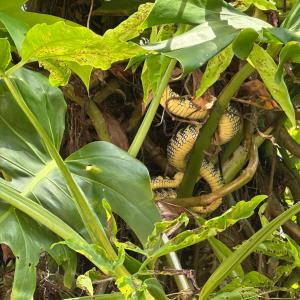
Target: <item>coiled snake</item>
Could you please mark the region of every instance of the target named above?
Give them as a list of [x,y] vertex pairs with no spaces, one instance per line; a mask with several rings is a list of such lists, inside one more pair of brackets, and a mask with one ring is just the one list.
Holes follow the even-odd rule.
[[[151,186],[154,191],[155,200],[161,200],[164,198],[176,198],[176,192],[172,189],[179,186],[183,176],[187,158],[195,142],[201,127],[200,123],[185,126],[181,129],[171,138],[167,147],[167,156],[168,162],[178,170],[173,179],[160,176],[156,177],[151,180]],[[171,87],[167,87],[161,99],[160,103],[167,111],[176,116],[192,120],[197,120],[201,121],[207,117],[208,113],[208,109],[203,109],[193,102],[186,98],[181,97],[172,91]],[[217,130],[218,144],[222,145],[230,141],[240,128],[240,117],[238,111],[230,104],[220,119]],[[212,192],[223,186],[223,179],[219,170],[211,163],[204,159],[198,175],[203,178],[209,185]],[[223,199],[218,199],[206,206],[193,207],[193,211],[200,213],[206,213],[215,210],[221,203]]]

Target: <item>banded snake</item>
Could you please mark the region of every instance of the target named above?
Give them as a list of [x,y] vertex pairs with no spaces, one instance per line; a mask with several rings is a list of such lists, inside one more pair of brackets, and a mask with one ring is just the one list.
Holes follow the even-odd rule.
[[[178,170],[173,179],[160,176],[152,178],[151,183],[152,190],[154,190],[154,196],[155,200],[161,200],[164,198],[174,198],[177,196],[174,188],[178,187],[183,177],[187,158],[196,140],[201,127],[200,123],[188,125],[180,130],[171,138],[167,147],[167,156],[168,162]],[[180,97],[168,86],[165,90],[161,99],[160,103],[167,111],[173,115],[195,121],[196,120],[203,121],[208,115],[208,109],[201,109],[201,107],[185,97]],[[230,141],[239,130],[241,122],[238,111],[230,104],[220,119],[217,130],[218,144],[222,145]],[[223,186],[224,182],[220,172],[212,163],[204,159],[199,172],[199,176],[203,178],[209,185],[212,192]],[[222,199],[218,199],[206,206],[193,207],[193,211],[199,213],[206,213],[214,210],[222,203]]]

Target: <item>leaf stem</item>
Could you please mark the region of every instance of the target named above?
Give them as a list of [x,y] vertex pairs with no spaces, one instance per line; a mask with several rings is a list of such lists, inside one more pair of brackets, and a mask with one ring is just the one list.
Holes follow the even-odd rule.
[[175,59],[171,59],[163,77],[153,99],[138,131],[128,151],[128,152],[131,156],[136,157],[140,149],[149,130],[160,102],[163,93],[168,83],[169,79],[176,64],[176,60]]
[[[75,181],[72,175],[53,144],[47,133],[34,114],[30,110],[18,89],[10,78],[4,75],[3,79],[9,90],[17,103],[34,127],[43,141],[49,154],[56,163],[62,174],[67,184],[69,190],[73,198],[78,211],[93,243],[100,244],[106,251],[108,256],[113,260],[117,260],[117,255],[108,239],[102,226],[97,216],[93,210],[89,202]],[[120,276],[129,274],[123,265],[116,270]]]
[[[155,115],[156,111],[159,106],[161,98],[165,89],[168,84],[170,78],[177,61],[174,59],[170,59],[169,65],[166,69],[165,73],[161,80],[160,84],[155,92],[155,96],[151,103],[135,137],[128,151],[128,152],[132,157],[136,157],[145,139]],[[186,24],[181,24],[178,29],[175,35],[179,35],[181,34],[190,28],[190,26]]]

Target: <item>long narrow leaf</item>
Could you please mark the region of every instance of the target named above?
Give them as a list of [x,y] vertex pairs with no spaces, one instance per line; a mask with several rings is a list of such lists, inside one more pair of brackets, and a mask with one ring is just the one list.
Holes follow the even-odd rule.
[[300,212],[300,202],[290,208],[273,220],[267,225],[261,229],[257,232],[234,252],[232,256],[223,262],[212,275],[206,283],[202,289],[199,295],[199,300],[206,300],[220,283],[228,276],[231,271],[254,251],[259,244],[269,237],[272,232],[288,220],[294,215]]

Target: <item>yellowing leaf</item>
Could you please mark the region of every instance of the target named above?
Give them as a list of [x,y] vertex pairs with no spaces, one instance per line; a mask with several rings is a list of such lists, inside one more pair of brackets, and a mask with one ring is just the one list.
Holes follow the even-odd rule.
[[196,92],[196,97],[200,97],[203,93],[219,79],[220,75],[229,65],[232,59],[234,54],[233,55],[232,46],[230,45],[227,47],[215,56],[208,62],[199,87]]

